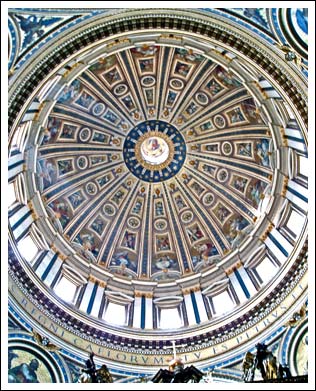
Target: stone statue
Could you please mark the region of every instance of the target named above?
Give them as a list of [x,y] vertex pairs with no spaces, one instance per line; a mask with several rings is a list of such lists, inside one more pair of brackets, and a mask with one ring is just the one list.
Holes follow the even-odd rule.
[[248,382],[252,381],[254,377],[254,373],[255,367],[254,368],[255,359],[255,355],[248,351],[246,353],[242,363],[242,367],[243,373],[242,379],[244,382]]
[[277,378],[278,371],[278,367],[276,357],[267,349],[267,345],[259,343],[256,346],[257,350],[256,359],[256,368],[260,370],[263,380],[266,380],[273,379]]
[[89,354],[89,359],[86,360],[86,368],[82,369],[82,372],[78,379],[78,383],[113,383],[113,379],[106,365],[104,364],[100,367],[102,368],[96,369],[96,367],[93,358],[94,357],[94,353],[93,352]]
[[256,355],[248,351],[245,355],[242,365],[243,374],[242,378],[244,382],[252,382],[254,379],[256,368],[260,371],[263,380],[267,380],[274,379],[278,378],[280,370],[278,364],[276,357],[267,348],[265,344],[258,343],[256,346],[257,350]]

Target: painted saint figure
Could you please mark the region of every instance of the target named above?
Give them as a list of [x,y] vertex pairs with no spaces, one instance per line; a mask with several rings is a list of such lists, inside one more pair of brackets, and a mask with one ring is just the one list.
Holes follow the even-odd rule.
[[35,358],[31,360],[29,364],[25,363],[23,363],[17,366],[10,369],[9,368],[8,377],[8,382],[11,383],[39,383],[36,372],[39,366],[39,361]]

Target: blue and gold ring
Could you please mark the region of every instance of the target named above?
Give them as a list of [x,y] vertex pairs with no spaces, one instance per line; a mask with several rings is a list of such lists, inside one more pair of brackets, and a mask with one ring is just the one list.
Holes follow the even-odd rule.
[[171,178],[179,172],[185,160],[186,154],[186,147],[184,138],[178,130],[172,125],[166,122],[158,120],[151,120],[140,123],[129,132],[124,143],[123,150],[124,160],[127,167],[135,176],[144,181],[149,182],[159,182],[167,180]]

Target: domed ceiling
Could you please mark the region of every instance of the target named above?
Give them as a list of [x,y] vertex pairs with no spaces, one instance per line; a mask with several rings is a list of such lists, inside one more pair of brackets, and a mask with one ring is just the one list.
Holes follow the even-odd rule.
[[[69,58],[49,48],[41,53],[33,72],[34,79],[39,78],[25,104],[23,113],[12,120],[14,130],[11,134],[9,167],[16,169],[18,155],[24,166],[12,176],[16,200],[9,213],[11,278],[19,287],[25,277],[33,303],[58,329],[30,316],[28,320],[57,343],[61,337],[66,348],[77,352],[91,344],[100,357],[134,366],[161,365],[170,353],[172,337],[190,362],[228,357],[241,341],[247,346],[258,333],[272,332],[288,317],[292,306],[302,302],[306,286],[306,226],[307,222],[306,127],[304,120],[305,91],[295,80],[297,69],[283,61],[279,69],[271,59],[273,55],[281,59],[280,50],[269,48],[235,26],[195,11],[195,20],[188,11],[174,12],[179,27],[173,31],[168,11],[160,11],[149,19],[144,12],[141,17],[150,24],[136,27],[133,11],[122,11],[126,21],[133,21],[127,32],[118,14],[92,18],[87,31],[84,24],[60,42]],[[140,347],[147,358],[140,362],[125,359],[131,350],[139,354]],[[16,99],[19,87],[13,79],[12,102]],[[56,64],[39,70],[55,56]],[[155,361],[153,355],[159,353],[164,359]],[[289,288],[298,293],[290,299]],[[112,29],[112,37],[106,34],[106,29]],[[274,312],[275,319],[264,320]],[[225,38],[225,28],[232,31]],[[213,30],[206,30],[211,22]]]
[[101,58],[78,76],[57,97],[56,102],[44,125],[45,129],[38,148],[36,182],[45,204],[46,211],[54,227],[87,262],[93,262],[101,268],[128,278],[156,281],[174,280],[193,273],[213,268],[244,240],[255,227],[257,218],[265,212],[265,208],[259,208],[273,178],[270,160],[273,148],[270,132],[252,98],[239,79],[211,60],[193,51],[169,46],[142,46],[122,51],[107,58]]

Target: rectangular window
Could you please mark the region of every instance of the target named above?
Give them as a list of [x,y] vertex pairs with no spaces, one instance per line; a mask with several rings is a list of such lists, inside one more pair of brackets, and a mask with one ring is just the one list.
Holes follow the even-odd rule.
[[18,244],[18,248],[21,254],[24,258],[26,260],[30,263],[33,261],[39,250],[30,235],[29,235],[24,238],[20,240]]
[[296,238],[301,232],[305,221],[305,216],[301,214],[300,214],[293,209],[292,210],[290,216],[287,222],[286,227],[295,234]]
[[103,319],[109,323],[110,323],[121,326],[126,325],[126,306],[117,304],[110,302],[109,302],[103,317]]
[[16,200],[16,195],[14,185],[14,183],[10,183],[8,186],[6,196],[7,204],[9,208],[13,203],[15,203],[17,199]]
[[183,326],[183,323],[180,317],[180,315],[177,308],[170,308],[166,309],[161,309],[160,316],[160,328],[164,329],[168,329],[179,328]]
[[55,293],[63,300],[69,303],[74,303],[74,301],[77,289],[77,286],[72,282],[63,276],[62,276],[58,283],[54,289]]
[[255,269],[263,283],[264,284],[271,280],[276,274],[278,269],[278,267],[272,263],[270,259],[266,256],[261,262]]
[[310,165],[308,160],[309,159],[303,156],[299,155],[298,156],[299,163],[298,174],[303,176],[307,178],[309,175]]
[[229,311],[234,307],[234,304],[228,292],[229,291],[224,291],[216,296],[212,296],[212,300],[216,316],[217,315],[219,315]]

